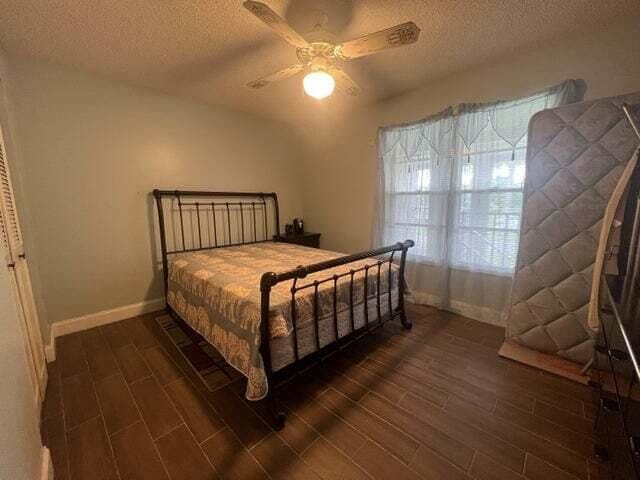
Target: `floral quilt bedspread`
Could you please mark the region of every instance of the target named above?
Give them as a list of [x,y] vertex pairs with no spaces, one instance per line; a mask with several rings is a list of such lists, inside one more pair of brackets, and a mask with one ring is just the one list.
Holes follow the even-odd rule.
[[[307,265],[344,256],[340,253],[277,242],[254,244],[175,254],[168,258],[168,304],[195,330],[214,346],[228,362],[248,378],[246,397],[250,400],[259,400],[267,394],[268,388],[260,347],[261,296],[260,281],[262,274],[269,271],[282,272],[293,269],[300,265]],[[382,292],[388,291],[389,279],[389,262],[379,265],[377,259],[371,258],[316,273],[298,281],[298,287],[370,265],[367,281],[367,297],[375,296],[378,280]],[[288,336],[294,327],[291,313],[292,297],[292,280],[274,285],[270,299],[270,331],[273,338]],[[365,275],[362,271],[355,274],[353,292],[350,287],[350,275],[338,278],[336,293],[338,307],[342,312],[352,302],[356,304],[363,302],[365,290],[364,283]],[[314,320],[314,286],[296,292],[296,327]],[[319,284],[317,309],[320,317],[332,316],[334,308],[334,280]],[[398,270],[394,264],[391,270],[391,285],[397,289]]]

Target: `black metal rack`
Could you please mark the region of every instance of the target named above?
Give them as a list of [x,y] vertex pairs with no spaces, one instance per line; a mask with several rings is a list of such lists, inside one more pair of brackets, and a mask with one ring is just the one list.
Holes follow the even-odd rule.
[[[640,479],[640,307],[640,184],[640,165],[637,165],[628,191],[618,263],[619,275],[603,275],[601,284],[603,301],[599,312],[600,328],[596,341],[592,379],[598,409],[595,424],[596,443],[595,454],[609,468],[611,477],[615,479]],[[626,104],[623,108],[636,134],[640,136],[629,108]]]
[[638,326],[633,322],[625,321],[621,316],[624,306],[615,296],[616,279],[608,276],[602,280],[604,292],[609,301],[607,306],[602,308],[600,316],[601,327],[596,346],[594,377],[592,384],[595,388],[598,410],[595,425],[597,440],[595,451],[596,456],[609,465],[613,479],[640,479],[640,371],[637,358],[638,337],[631,332]]

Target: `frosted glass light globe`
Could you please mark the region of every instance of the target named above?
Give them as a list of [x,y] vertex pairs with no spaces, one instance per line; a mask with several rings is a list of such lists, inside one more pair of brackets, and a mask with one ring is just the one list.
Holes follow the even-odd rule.
[[335,80],[331,75],[323,71],[315,71],[308,74],[304,77],[303,84],[304,90],[308,95],[320,100],[329,96],[333,93],[335,86]]

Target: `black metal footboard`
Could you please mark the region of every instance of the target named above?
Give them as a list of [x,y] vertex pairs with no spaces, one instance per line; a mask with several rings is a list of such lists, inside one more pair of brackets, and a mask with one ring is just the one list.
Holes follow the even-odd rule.
[[[412,328],[412,322],[407,318],[404,306],[404,273],[408,249],[415,245],[411,239],[392,245],[297,268],[283,273],[267,272],[261,276],[261,353],[269,386],[269,392],[266,399],[279,427],[284,426],[285,414],[278,407],[275,390],[277,381],[276,377],[285,377],[290,375],[327,354],[371,332],[395,317],[399,317],[404,327],[408,329]],[[270,296],[272,288],[279,283],[293,280],[291,290],[291,314],[294,361],[286,367],[274,374],[272,370],[272,358],[270,344]],[[313,324],[315,332],[315,351],[301,358],[299,353],[296,296],[299,292],[308,289],[313,289]],[[319,287],[326,283],[332,283],[332,317],[335,341],[321,347],[320,339]],[[338,282],[345,277],[349,283],[348,313],[350,328],[347,334],[340,336],[338,325]],[[363,304],[364,324],[356,329],[354,307],[354,284],[356,276],[360,272],[364,272],[363,283]],[[375,263],[367,263],[342,273],[334,273],[307,283],[299,284],[298,280],[305,278],[309,275],[367,259],[375,259]],[[387,274],[387,290],[382,292],[382,266],[388,262]],[[376,276],[375,292],[367,292],[369,274]],[[375,301],[376,319],[369,318],[369,300]],[[386,315],[382,315],[381,296],[387,295],[388,309]],[[394,260],[398,261],[397,286],[392,285]],[[393,309],[392,300],[394,287],[398,290],[397,307]],[[400,258],[395,257],[398,251]]]

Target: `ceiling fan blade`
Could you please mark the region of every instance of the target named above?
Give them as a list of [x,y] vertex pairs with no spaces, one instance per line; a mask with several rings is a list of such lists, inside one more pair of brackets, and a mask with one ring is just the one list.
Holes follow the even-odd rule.
[[352,96],[356,96],[360,94],[361,90],[357,83],[345,72],[341,69],[337,67],[332,67],[329,69],[329,73],[334,76],[338,90],[347,95]]
[[277,81],[285,79],[293,76],[299,73],[305,68],[305,64],[296,64],[284,69],[246,84],[248,86],[255,89],[259,89]]
[[419,27],[413,22],[408,22],[346,42],[336,47],[336,54],[343,59],[350,59],[372,54],[388,48],[393,48],[414,43],[417,41],[420,33]]
[[248,0],[243,3],[244,7],[277,33],[289,43],[298,48],[305,48],[309,46],[308,42],[297,32],[282,18],[268,6],[264,3],[250,0]]

